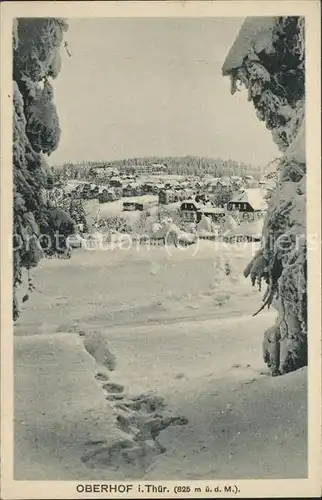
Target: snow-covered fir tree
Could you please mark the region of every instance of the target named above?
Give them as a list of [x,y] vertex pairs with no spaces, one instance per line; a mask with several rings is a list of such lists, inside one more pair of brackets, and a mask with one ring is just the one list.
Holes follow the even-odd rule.
[[[43,250],[39,241],[40,233],[51,234],[57,229],[69,234],[72,229],[72,220],[61,210],[48,207],[44,193],[51,173],[45,157],[57,149],[60,137],[59,118],[53,101],[54,93],[50,80],[58,76],[61,65],[60,51],[64,35],[68,28],[67,24],[63,19],[47,18],[20,18],[15,20],[13,27],[13,180],[14,187],[13,200],[13,314],[14,321],[19,315],[19,307],[16,296],[16,289],[22,281],[22,269],[30,270],[37,265],[43,254]],[[29,292],[34,288],[29,277]]]
[[249,99],[255,107],[259,120],[264,121],[278,147],[283,154],[277,166],[277,178],[276,187],[270,198],[264,225],[262,247],[245,271],[245,277],[250,276],[253,285],[266,281],[267,288],[263,301],[263,307],[273,304],[278,310],[277,323],[264,334],[264,358],[275,375],[292,371],[307,364],[307,255],[306,232],[306,168],[305,145],[305,19],[300,17],[260,17],[246,19],[227,57],[223,67],[223,75],[231,76],[232,94],[246,86]]

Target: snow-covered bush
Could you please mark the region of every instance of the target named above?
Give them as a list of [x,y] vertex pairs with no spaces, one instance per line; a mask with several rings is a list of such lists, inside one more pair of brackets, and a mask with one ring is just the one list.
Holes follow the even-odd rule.
[[97,227],[98,230],[103,229],[106,231],[118,232],[123,233],[130,233],[132,232],[132,228],[127,221],[123,217],[119,216],[111,216],[113,217],[109,217],[103,218],[98,222]]

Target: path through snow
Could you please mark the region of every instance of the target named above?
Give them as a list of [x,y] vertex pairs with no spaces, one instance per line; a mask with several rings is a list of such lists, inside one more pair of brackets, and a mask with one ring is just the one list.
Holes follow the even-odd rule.
[[[110,375],[110,383],[119,385],[122,400],[110,401],[106,399],[110,394],[107,387],[103,390],[104,380],[96,380],[97,367],[94,360],[85,350],[81,338],[75,333],[15,337],[15,479],[45,479],[50,480],[83,479],[197,479],[306,477],[306,370],[273,379],[262,374],[263,367],[259,342],[262,331],[273,320],[267,315],[251,318],[189,322],[172,325],[115,328],[105,332],[120,361],[116,371]],[[128,427],[115,424],[115,416],[124,401],[127,405],[143,395],[143,401],[159,401],[152,413],[182,418],[184,425],[169,427],[159,433],[158,440],[162,453],[151,450],[142,461],[142,454],[134,454],[134,460],[115,459],[104,461],[104,452],[129,438]],[[149,412],[138,407],[145,423]],[[134,427],[139,425],[136,419]]]

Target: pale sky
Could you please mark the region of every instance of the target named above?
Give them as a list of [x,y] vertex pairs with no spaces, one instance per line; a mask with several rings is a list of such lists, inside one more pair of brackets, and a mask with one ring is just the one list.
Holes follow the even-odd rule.
[[50,158],[50,163],[59,164],[69,161],[96,160],[111,160],[136,156],[177,156],[194,155],[235,160],[262,166],[277,156],[278,152],[267,129],[256,117],[252,103],[247,101],[247,90],[231,95],[229,78],[221,76],[221,67],[244,19],[225,18],[183,19],[129,18],[125,19],[73,19],[69,21],[70,29],[66,36],[72,58],[62,49],[63,69],[55,82],[55,101],[60,118],[62,136],[58,150]]

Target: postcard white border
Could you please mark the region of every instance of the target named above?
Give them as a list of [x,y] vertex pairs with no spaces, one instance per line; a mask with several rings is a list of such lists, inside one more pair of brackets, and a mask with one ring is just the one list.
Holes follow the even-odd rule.
[[[12,202],[11,157],[12,139],[12,20],[16,17],[42,17],[46,16],[72,18],[116,17],[235,17],[285,15],[300,15],[306,17],[307,117],[307,158],[308,170],[307,181],[308,193],[307,216],[307,233],[315,235],[321,242],[321,149],[320,145],[321,129],[320,118],[321,102],[320,98],[321,82],[321,52],[320,3],[314,0],[298,1],[187,1],[89,2],[60,2],[36,1],[6,2],[1,4],[1,291],[1,484],[1,499],[48,499],[101,498],[105,497],[114,498],[156,498],[155,494],[142,496],[134,491],[112,495],[94,493],[82,494],[76,492],[77,481],[13,481],[13,339],[11,314],[12,308],[11,236]],[[309,424],[309,479],[271,480],[191,481],[160,481],[154,483],[169,486],[170,493],[156,495],[165,498],[207,498],[215,498],[216,494],[204,492],[205,485],[237,485],[240,491],[236,496],[243,498],[303,497],[318,496],[321,491],[321,368],[321,252],[319,247],[309,252],[308,265],[309,315]],[[175,484],[189,485],[193,488],[203,486],[203,493],[174,493],[173,488]],[[220,493],[219,498],[232,498],[229,494]],[[128,481],[135,485],[141,482]]]

